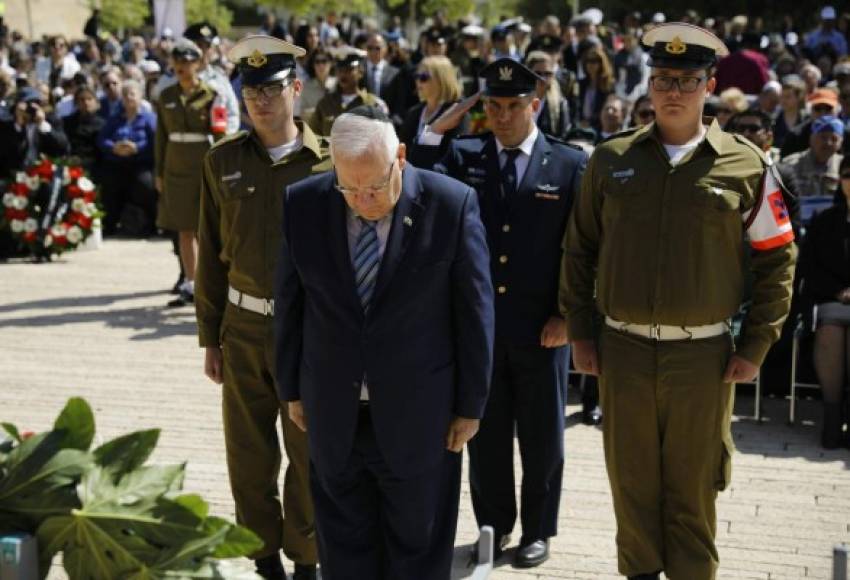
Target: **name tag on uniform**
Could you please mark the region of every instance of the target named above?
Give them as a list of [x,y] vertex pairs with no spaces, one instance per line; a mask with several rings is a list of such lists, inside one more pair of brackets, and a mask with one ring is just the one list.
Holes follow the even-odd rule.
[[228,175],[222,176],[221,180],[224,182],[236,180],[241,178],[241,171],[236,171],[235,173]]
[[535,195],[536,198],[548,200],[552,200],[556,201],[560,199],[560,195],[556,194],[541,192],[536,192]]
[[612,177],[615,179],[620,179],[621,183],[625,183],[629,179],[635,175],[635,171],[632,167],[628,169],[619,171],[612,172]]

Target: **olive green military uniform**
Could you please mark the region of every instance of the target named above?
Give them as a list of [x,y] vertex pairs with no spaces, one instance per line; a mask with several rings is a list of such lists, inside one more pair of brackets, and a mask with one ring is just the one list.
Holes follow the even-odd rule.
[[361,89],[357,91],[357,96],[346,106],[343,105],[342,96],[340,92],[336,91],[326,94],[317,104],[315,109],[308,122],[311,129],[315,132],[321,135],[329,135],[334,121],[339,116],[345,112],[363,105],[371,106],[378,104],[378,100],[373,94]]
[[[697,340],[654,340],[598,323],[599,314],[627,323],[699,327],[728,321],[740,306],[746,274],[744,213],[755,206],[767,160],[746,139],[725,133],[712,121],[704,140],[676,166],[671,165],[653,124],[602,143],[591,156],[566,234],[560,297],[571,340],[598,339],[605,456],[618,524],[617,541],[620,572],[626,575],[648,574],[661,570],[672,580],[713,580],[717,567],[715,498],[729,483],[733,445],[730,429],[734,385],[722,381],[733,347],[729,333]],[[778,335],[789,309],[795,254],[794,244],[788,243],[769,250],[753,252],[749,268],[753,276],[752,304],[736,354],[758,365]]]
[[184,96],[178,83],[163,90],[156,104],[157,126],[155,146],[155,164],[157,177],[162,178],[163,188],[159,200],[157,224],[161,228],[176,231],[196,231],[198,227],[200,200],[201,168],[204,157],[213,142],[210,112],[216,93],[210,86],[202,82],[191,95]]
[[[228,298],[228,286],[257,299],[271,299],[281,231],[282,201],[285,187],[312,174],[330,169],[326,142],[319,140],[308,127],[296,120],[303,137],[303,147],[274,163],[256,134],[241,132],[216,144],[204,159],[199,236],[199,258],[195,290],[200,346],[221,346],[223,354],[223,412],[228,469],[238,522],[255,531],[266,544],[254,558],[269,556],[282,548],[287,557],[300,565],[317,563],[312,502],[308,484],[309,465],[306,434],[297,428],[279,403],[274,382],[273,312],[264,315],[235,306]],[[282,415],[283,440],[289,462],[284,481],[282,513],[277,483],[281,459],[275,424]]]

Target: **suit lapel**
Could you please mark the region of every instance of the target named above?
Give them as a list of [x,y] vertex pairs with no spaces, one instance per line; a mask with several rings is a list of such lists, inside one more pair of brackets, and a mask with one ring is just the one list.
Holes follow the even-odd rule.
[[329,229],[328,241],[331,254],[336,264],[336,268],[339,273],[343,284],[347,289],[343,290],[356,305],[356,310],[362,314],[362,310],[359,298],[356,291],[354,271],[351,259],[348,237],[347,206],[341,194],[337,196],[335,190],[328,191]]
[[372,300],[372,304],[377,303],[383,292],[389,285],[420,221],[421,216],[425,208],[420,199],[421,185],[417,170],[408,163],[404,169],[401,195],[393,211],[393,218],[386,246],[381,260],[374,294]]

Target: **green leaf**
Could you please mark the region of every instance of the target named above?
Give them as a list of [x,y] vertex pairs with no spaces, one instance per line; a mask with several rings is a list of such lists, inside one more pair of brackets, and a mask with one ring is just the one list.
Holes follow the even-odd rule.
[[0,427],[7,433],[15,440],[19,443],[22,441],[22,438],[17,427],[13,424],[6,422],[0,422]]
[[243,526],[235,525],[220,518],[210,517],[205,522],[205,526],[217,526],[227,529],[224,541],[218,545],[215,551],[212,555],[215,558],[236,558],[250,555],[262,549],[264,542],[251,530]]
[[199,495],[193,494],[186,494],[176,497],[173,501],[189,510],[199,518],[203,520],[208,516],[209,506]]
[[93,454],[98,465],[108,467],[115,476],[119,477],[141,466],[149,457],[157,444],[160,433],[160,429],[151,429],[131,433],[109,441],[94,450]]
[[65,438],[63,442],[63,447],[67,447],[87,451],[90,446],[95,434],[95,425],[94,418],[91,408],[85,400],[78,397],[70,398],[54,424],[54,430],[65,432]]
[[96,509],[99,505],[113,503],[121,505],[131,505],[148,501],[153,508],[155,500],[167,492],[179,490],[182,485],[185,469],[185,464],[178,465],[152,466],[141,467],[121,477],[117,484],[110,484],[109,471],[99,467],[92,470],[81,482],[79,488],[80,498],[85,509]]

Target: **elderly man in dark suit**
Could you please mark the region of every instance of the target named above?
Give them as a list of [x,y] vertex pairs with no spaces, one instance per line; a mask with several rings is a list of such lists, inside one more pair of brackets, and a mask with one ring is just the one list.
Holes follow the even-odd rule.
[[307,179],[286,189],[283,234],[275,294],[277,385],[281,399],[288,402],[289,418],[308,433],[319,554],[324,580],[404,579],[449,579],[459,500],[462,446],[476,433],[485,406],[491,372],[494,325],[493,298],[486,238],[474,190],[453,179],[407,165],[404,151],[387,116],[375,107],[361,107],[338,117],[331,130],[331,153],[336,171]]

